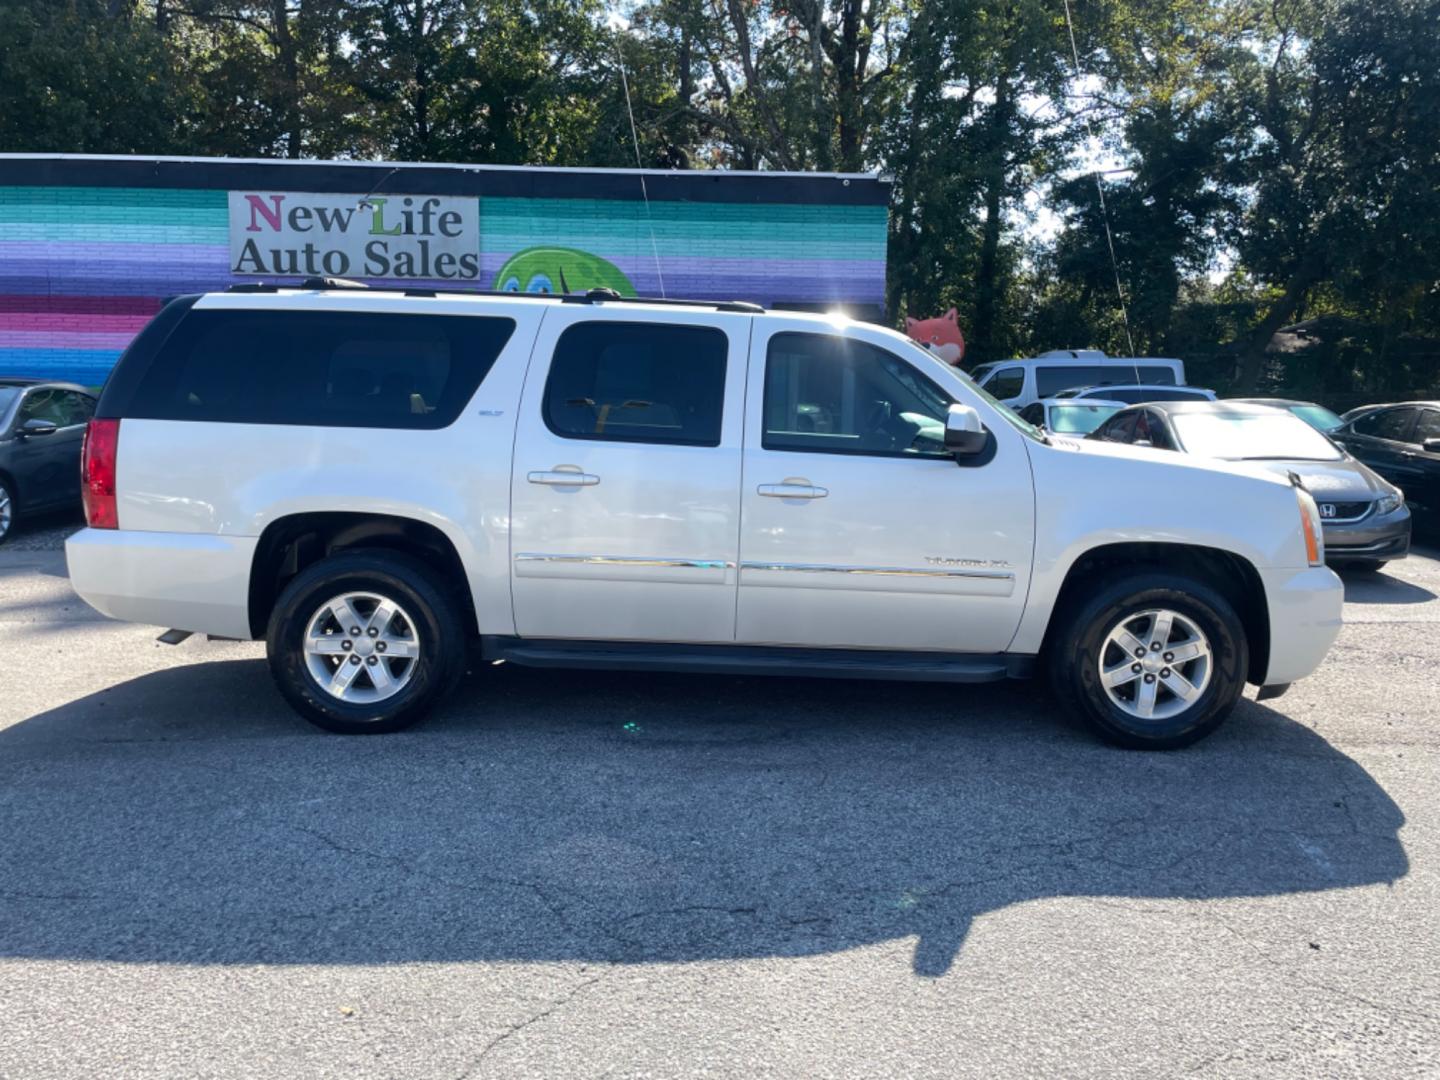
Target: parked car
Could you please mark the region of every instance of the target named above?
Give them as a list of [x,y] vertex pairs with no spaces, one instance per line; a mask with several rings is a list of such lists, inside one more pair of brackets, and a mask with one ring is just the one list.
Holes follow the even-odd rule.
[[1324,563],[1319,514],[1312,496],[1283,479],[1216,463],[1045,437],[904,335],[876,326],[743,304],[638,301],[603,290],[566,296],[380,291],[315,280],[306,287],[192,296],[171,302],[127,348],[107,384],[89,432],[83,470],[89,527],[66,542],[72,586],[110,617],[227,637],[266,639],[270,669],[284,697],[317,725],[339,732],[394,731],[418,719],[460,678],[472,638],[481,657],[534,666],[808,675],[973,682],[1046,672],[1066,704],[1104,737],[1130,747],[1178,747],[1216,728],[1251,681],[1269,697],[1318,666],[1341,626],[1342,586]]
[[1318,503],[1328,563],[1373,571],[1408,553],[1411,536],[1411,515],[1402,492],[1288,410],[1257,404],[1226,401],[1149,403],[1116,413],[1089,438],[1175,451],[1236,462],[1255,462],[1280,475],[1295,475]]
[[1082,387],[1060,392],[1056,397],[1063,399],[1088,399],[1097,398],[1121,401],[1127,404],[1136,404],[1153,401],[1213,401],[1217,399],[1215,391],[1209,389],[1183,386],[1120,384],[1107,384],[1096,386]]
[[18,516],[80,504],[80,455],[85,426],[94,408],[94,399],[83,387],[68,383],[16,378],[0,377],[0,543],[7,539]]
[[1386,407],[1382,404],[1367,404],[1367,405],[1356,407],[1348,410],[1340,415],[1341,422],[1348,423],[1369,412]]
[[1342,418],[1326,407],[1315,403],[1290,399],[1272,398],[1239,398],[1230,400],[1246,403],[1266,405],[1287,410],[1317,430],[1329,435],[1337,431],[1345,422]]
[[1100,350],[1057,350],[1029,359],[1015,359],[980,365],[971,373],[976,382],[991,395],[1018,410],[1038,400],[1055,396],[1061,391],[1077,387],[1114,383],[1151,384],[1172,386],[1185,384],[1184,362],[1174,359],[1109,357]]
[[1021,418],[1037,427],[1056,434],[1071,435],[1086,435],[1120,409],[1126,407],[1124,402],[1099,399],[1076,400],[1056,398],[1047,398],[1030,404],[1019,411]]
[[1336,431],[1335,436],[1354,456],[1403,490],[1415,511],[1433,522],[1440,519],[1440,401],[1421,401],[1380,406],[1358,415]]

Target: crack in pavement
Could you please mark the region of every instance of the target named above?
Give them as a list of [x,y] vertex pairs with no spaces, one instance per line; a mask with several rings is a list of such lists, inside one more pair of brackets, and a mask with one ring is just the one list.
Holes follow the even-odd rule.
[[541,1011],[521,1022],[510,1026],[489,1042],[472,1062],[459,1076],[456,1080],[464,1080],[475,1075],[487,1057],[500,1046],[528,1028],[552,1016],[567,1005],[584,990],[602,981],[603,976],[595,976],[576,985],[562,997],[553,1001]]

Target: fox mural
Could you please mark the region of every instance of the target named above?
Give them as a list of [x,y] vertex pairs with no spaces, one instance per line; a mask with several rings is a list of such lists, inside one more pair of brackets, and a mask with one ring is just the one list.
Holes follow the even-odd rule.
[[943,315],[934,318],[922,320],[906,318],[906,334],[918,343],[931,351],[951,365],[958,365],[963,357],[965,346],[963,335],[958,325],[957,310],[953,307]]

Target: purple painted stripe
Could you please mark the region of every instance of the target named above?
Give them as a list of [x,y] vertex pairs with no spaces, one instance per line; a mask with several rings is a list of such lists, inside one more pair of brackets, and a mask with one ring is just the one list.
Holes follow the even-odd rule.
[[63,348],[93,350],[121,350],[129,344],[136,331],[128,331],[117,333],[92,333],[72,330],[66,331],[0,330],[0,348]]
[[0,332],[28,331],[39,332],[69,332],[131,334],[139,331],[150,319],[150,315],[66,313],[0,310]]

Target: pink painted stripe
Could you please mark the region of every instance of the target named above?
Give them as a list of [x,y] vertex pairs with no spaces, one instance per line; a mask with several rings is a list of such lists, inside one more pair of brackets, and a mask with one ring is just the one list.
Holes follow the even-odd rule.
[[9,331],[75,332],[96,333],[118,333],[135,334],[150,320],[150,315],[122,314],[74,314],[46,312],[0,312],[0,332]]
[[0,330],[0,348],[37,348],[115,350],[125,348],[135,335],[131,332],[101,333]]

